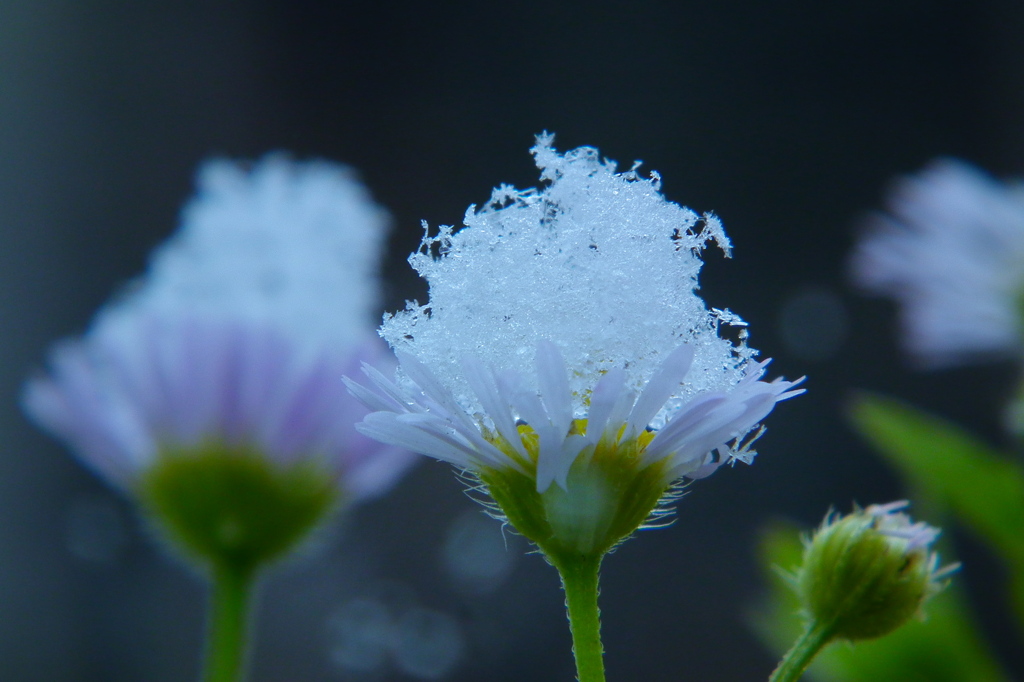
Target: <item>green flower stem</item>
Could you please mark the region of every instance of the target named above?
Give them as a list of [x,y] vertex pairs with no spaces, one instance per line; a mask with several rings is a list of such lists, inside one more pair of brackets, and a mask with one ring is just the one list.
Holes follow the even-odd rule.
[[824,626],[812,620],[793,646],[785,655],[769,679],[769,682],[797,682],[815,657],[833,638],[832,627]]
[[573,642],[573,650],[579,682],[605,682],[603,656],[603,647],[601,642],[598,597],[599,570],[602,556],[556,561],[556,565],[559,571],[566,596],[566,602]]
[[243,677],[246,656],[249,618],[254,582],[254,571],[248,568],[222,567],[214,569],[208,628],[208,645],[204,682],[239,682]]

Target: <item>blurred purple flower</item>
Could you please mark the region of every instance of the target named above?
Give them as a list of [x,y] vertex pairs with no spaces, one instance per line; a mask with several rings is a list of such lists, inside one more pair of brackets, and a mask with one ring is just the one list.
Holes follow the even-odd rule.
[[901,305],[903,344],[915,359],[928,367],[946,366],[979,357],[1006,355],[1021,350],[1021,304],[1024,299],[1024,186],[999,182],[964,162],[946,159],[935,161],[921,173],[899,180],[887,198],[888,213],[872,216],[851,260],[853,280],[865,290],[895,298]]
[[100,312],[86,336],[57,344],[50,357],[51,373],[29,380],[24,397],[25,409],[37,423],[69,444],[89,466],[127,490],[164,450],[178,452],[213,442],[239,451],[254,450],[282,465],[314,459],[335,473],[348,501],[383,493],[412,462],[410,453],[366,439],[353,428],[367,411],[347,392],[341,378],[365,362],[387,362],[391,354],[372,330],[371,315],[377,303],[377,267],[387,219],[347,169],[320,162],[300,164],[272,156],[248,171],[228,162],[209,163],[201,172],[199,194],[186,210],[181,232],[156,252],[148,276]]

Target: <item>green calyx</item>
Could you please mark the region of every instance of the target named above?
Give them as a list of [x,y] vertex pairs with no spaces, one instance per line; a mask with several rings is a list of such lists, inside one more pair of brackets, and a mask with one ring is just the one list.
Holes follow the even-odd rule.
[[796,577],[796,587],[804,607],[815,623],[828,630],[831,637],[853,641],[880,637],[896,629],[920,613],[923,603],[941,588],[934,580],[934,561],[926,546],[908,549],[907,541],[878,531],[870,514],[859,511],[840,519],[827,521],[806,548],[802,567]]
[[[600,557],[626,539],[650,517],[664,497],[669,486],[661,463],[641,466],[641,454],[654,434],[644,433],[638,438],[612,444],[608,438],[580,453],[571,467],[564,488],[553,482],[543,493],[538,493],[535,474],[538,442],[529,426],[520,426],[522,439],[531,458],[525,461],[503,442],[495,443],[519,461],[527,473],[510,468],[487,468],[477,473],[501,512],[512,526],[540,549],[557,565],[585,558]],[[586,420],[577,420],[575,428],[582,433],[586,427]]]
[[281,466],[250,447],[229,447],[219,443],[206,443],[197,448],[165,450],[140,480],[138,492],[144,508],[174,546],[203,565],[217,570],[250,571],[265,563],[279,558],[295,547],[339,503],[340,493],[335,478],[324,466],[309,462]]

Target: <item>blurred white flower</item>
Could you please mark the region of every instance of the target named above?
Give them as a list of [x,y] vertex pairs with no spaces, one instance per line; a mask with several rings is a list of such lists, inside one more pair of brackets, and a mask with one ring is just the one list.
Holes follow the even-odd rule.
[[198,196],[185,208],[181,230],[154,254],[149,273],[100,311],[85,337],[59,343],[52,352],[49,373],[29,380],[24,397],[25,409],[38,424],[68,443],[87,464],[121,487],[131,489],[160,456],[215,445],[229,451],[254,451],[280,465],[313,460],[335,474],[349,501],[384,491],[408,466],[409,454],[361,436],[352,426],[366,411],[346,392],[341,379],[362,361],[381,362],[387,349],[372,333],[372,315],[378,303],[377,269],[388,220],[348,169],[323,162],[299,163],[271,156],[250,169],[223,160],[206,164],[200,174]]
[[1021,317],[1024,301],[1024,186],[1000,182],[962,161],[937,160],[921,173],[899,180],[887,198],[888,213],[872,216],[852,258],[852,273],[857,284],[869,291],[889,296],[900,302],[904,345],[914,358],[925,366],[940,367],[972,359],[1020,353],[1021,345]]

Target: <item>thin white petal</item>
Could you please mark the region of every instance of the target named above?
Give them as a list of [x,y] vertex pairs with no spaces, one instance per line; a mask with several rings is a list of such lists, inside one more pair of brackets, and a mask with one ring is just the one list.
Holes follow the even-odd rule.
[[551,424],[536,429],[538,437],[538,454],[536,480],[536,488],[538,493],[543,493],[555,481],[562,489],[566,489],[566,481],[569,470],[582,450],[586,445],[585,439],[580,435],[566,436],[559,426]]
[[535,392],[525,388],[519,375],[511,372],[505,372],[498,376],[499,389],[523,420],[532,427],[549,423],[549,418],[540,399]]
[[613,368],[603,375],[592,390],[586,432],[588,441],[596,444],[603,435],[612,413],[623,394],[626,375],[624,370],[620,368]]
[[[605,429],[607,433],[610,429],[618,429],[626,423],[629,414],[634,406],[636,398],[636,394],[633,390],[625,389],[619,396],[608,419],[608,425]],[[617,431],[613,435],[617,437]],[[625,428],[623,431],[629,430]],[[622,436],[625,437],[625,432]]]
[[514,460],[484,438],[476,428],[463,428],[459,425],[431,414],[409,414],[398,417],[401,421],[415,425],[445,439],[454,438],[453,433],[459,437],[452,442],[463,448],[483,464],[498,467],[506,467],[511,466],[522,471],[522,467]]
[[670,353],[648,382],[636,402],[630,415],[627,430],[632,434],[637,434],[644,429],[664,405],[688,373],[694,358],[694,350],[689,344],[683,344]]
[[439,437],[435,434],[424,430],[416,425],[402,423],[394,413],[377,412],[369,415],[360,423],[356,424],[356,430],[368,437],[390,445],[394,445],[415,452],[448,462],[465,469],[471,468],[475,460],[467,450]]
[[413,356],[402,353],[397,355],[402,368],[423,392],[426,397],[433,401],[447,413],[447,415],[459,421],[465,429],[474,429],[475,425],[455,399],[451,392],[444,388],[434,375],[426,366]]
[[392,381],[371,365],[363,363],[362,370],[367,377],[380,389],[382,396],[393,402],[394,406],[388,411],[408,411],[410,408],[410,397]]
[[404,414],[397,417],[399,422],[413,426],[462,451],[476,463],[489,465],[508,466],[507,456],[499,450],[482,439],[476,429],[465,431],[448,421],[432,414]]
[[675,446],[670,448],[673,466],[683,462],[697,459],[735,437],[743,435],[744,431],[737,433],[737,423],[745,413],[745,406],[727,402],[719,405],[693,428]]
[[486,369],[479,360],[474,357],[466,357],[463,362],[463,372],[468,383],[479,399],[484,411],[490,418],[499,434],[507,442],[524,458],[528,456],[520,437],[513,418],[510,405],[502,396],[497,387],[493,374]]
[[389,395],[383,395],[372,390],[360,384],[345,376],[343,380],[349,392],[372,412],[377,412],[381,411],[390,412],[397,412],[404,410],[404,405],[400,404]]
[[700,396],[681,408],[665,426],[658,432],[645,450],[644,462],[648,463],[660,459],[686,439],[689,433],[699,421],[703,419],[719,405],[727,399],[725,394],[714,393]]
[[551,422],[567,431],[571,426],[573,418],[572,399],[564,360],[556,345],[549,341],[543,340],[538,343],[536,359],[539,386],[542,399]]
[[[567,478],[570,470],[581,454],[584,448],[587,448],[589,444],[584,436],[577,434],[573,434],[563,440],[562,447],[562,451],[559,465],[555,471],[555,483],[560,486],[563,490],[567,490]],[[590,449],[592,454],[593,449],[591,445]],[[541,489],[537,492],[543,492]]]

